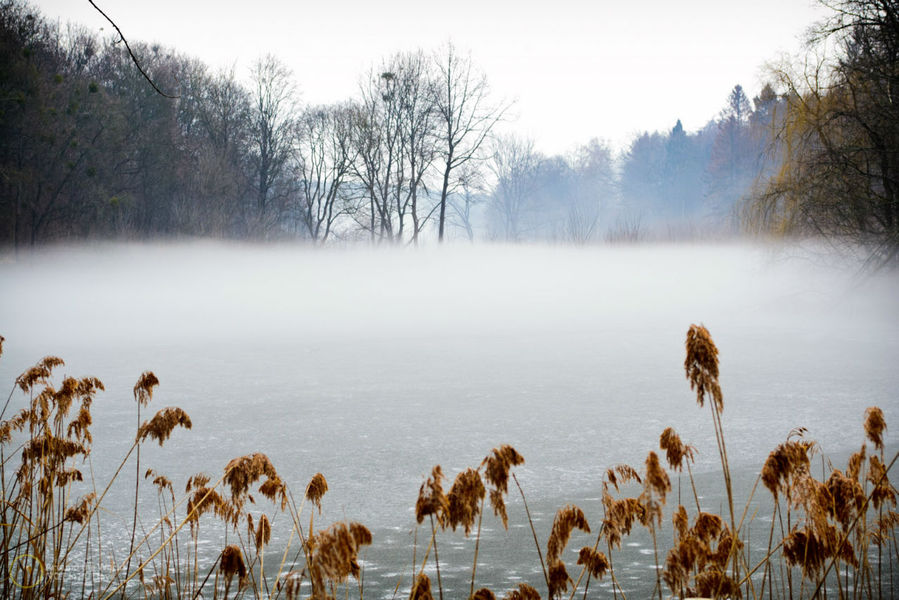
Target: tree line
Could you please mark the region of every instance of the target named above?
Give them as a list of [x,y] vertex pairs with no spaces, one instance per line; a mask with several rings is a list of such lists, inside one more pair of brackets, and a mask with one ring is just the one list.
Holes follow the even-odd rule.
[[748,224],[754,231],[840,235],[897,248],[896,149],[896,5],[884,0],[843,0],[809,43],[810,53],[823,38],[839,39],[835,58],[818,61],[814,77],[780,68],[752,101],[739,84],[724,98],[722,111],[699,131],[687,132],[678,120],[669,131],[641,133],[620,154],[596,139],[563,156],[538,153],[533,140],[498,133],[510,105],[495,96],[474,61],[448,44],[434,52],[401,52],[383,60],[361,78],[358,94],[344,101],[322,106],[303,105],[292,73],[276,56],[257,59],[244,79],[232,69],[214,71],[198,60],[157,45],[131,44],[143,66],[169,99],[149,87],[118,36],[103,39],[74,25],[56,26],[21,0],[1,0],[0,21],[0,244],[22,246],[63,239],[192,236],[262,239],[365,240],[377,243],[416,243],[422,238],[589,241],[738,233]]

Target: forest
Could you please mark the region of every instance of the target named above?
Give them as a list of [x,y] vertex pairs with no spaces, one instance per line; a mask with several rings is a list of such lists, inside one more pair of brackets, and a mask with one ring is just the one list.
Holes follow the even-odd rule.
[[[568,242],[670,240],[752,235],[822,236],[839,245],[861,246],[877,264],[894,262],[899,246],[899,110],[893,100],[899,81],[899,9],[894,1],[844,0],[832,6],[831,17],[811,28],[803,61],[770,67],[768,83],[754,95],[738,85],[722,92],[722,108],[700,131],[687,131],[676,118],[670,130],[639,133],[623,151],[615,152],[600,136],[565,155],[547,156],[536,150],[534,140],[499,133],[499,125],[510,118],[510,104],[496,96],[474,58],[447,43],[438,49],[397,52],[360,74],[359,93],[336,104],[316,106],[302,104],[300,90],[316,82],[298,82],[280,58],[269,55],[255,59],[246,77],[235,69],[217,70],[174,49],[109,35],[103,39],[75,25],[54,24],[22,0],[2,0],[0,16],[0,244],[17,248],[57,241],[191,237],[264,240],[298,239],[317,244],[353,241],[402,244],[434,239]],[[131,62],[130,48],[158,91]]]

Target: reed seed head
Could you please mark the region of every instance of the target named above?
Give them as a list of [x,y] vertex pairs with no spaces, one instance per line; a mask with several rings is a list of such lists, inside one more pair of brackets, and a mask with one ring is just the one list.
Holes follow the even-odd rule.
[[894,508],[897,504],[897,498],[896,491],[888,479],[886,466],[882,463],[877,455],[872,454],[869,459],[869,464],[867,477],[867,481],[871,483],[873,487],[871,494],[871,503],[877,511],[885,504],[891,504]]
[[154,388],[159,385],[159,380],[152,371],[145,371],[139,378],[133,389],[133,394],[135,399],[140,406],[146,406],[152,398]]
[[158,411],[153,418],[143,423],[138,429],[137,438],[138,442],[144,442],[148,437],[157,441],[161,447],[170,436],[175,427],[180,426],[186,429],[191,429],[192,423],[188,415],[181,409],[177,407],[169,407]]
[[501,493],[507,493],[508,489],[508,480],[511,467],[524,464],[524,459],[514,448],[509,445],[502,445],[498,448],[494,448],[488,456],[482,461],[482,465],[486,465],[485,474],[485,479]]
[[504,600],[541,600],[539,593],[535,588],[525,583],[520,583],[517,588],[510,591],[504,598]]
[[254,536],[254,540],[257,553],[260,551],[263,546],[269,543],[271,536],[271,526],[268,517],[263,513],[260,517]]
[[470,600],[496,600],[494,593],[490,590],[486,588],[480,588],[473,593]]
[[688,330],[686,340],[686,359],[684,364],[687,378],[689,380],[691,389],[696,391],[698,404],[703,407],[705,398],[710,398],[715,404],[718,411],[723,411],[723,397],[719,383],[718,350],[714,343],[708,330],[704,326],[693,324]]
[[410,594],[410,600],[434,600],[431,591],[431,585],[429,577],[423,573],[419,573],[416,577]]
[[609,484],[613,485],[617,491],[620,491],[619,486],[627,483],[630,481],[634,481],[638,483],[642,483],[639,473],[632,467],[626,464],[620,464],[607,470],[605,476],[606,482],[602,483],[604,488]]
[[762,482],[776,498],[779,492],[789,488],[791,481],[795,481],[807,474],[810,466],[809,454],[814,448],[813,443],[805,440],[788,440],[769,454],[761,473]]
[[721,571],[717,570],[707,570],[698,574],[695,579],[696,585],[696,592],[699,596],[718,599],[721,598],[735,599],[739,600],[742,596],[742,591],[739,585],[731,578]]
[[580,550],[577,564],[585,567],[590,575],[595,578],[601,579],[610,568],[610,564],[605,554],[590,547],[585,546]]
[[664,430],[660,437],[660,448],[666,452],[666,459],[671,469],[678,471],[682,471],[684,465],[684,461],[694,462],[695,447],[683,444],[680,438],[673,428],[669,427]]
[[445,527],[449,504],[448,500],[443,490],[442,484],[444,477],[440,465],[437,465],[432,468],[431,476],[421,485],[415,508],[417,521],[420,525],[426,517],[433,515],[438,525]]
[[471,529],[480,513],[481,502],[485,497],[486,491],[479,473],[475,469],[469,468],[458,474],[447,496],[448,504],[448,516],[447,523],[454,531],[460,524],[463,528],[466,536],[470,534]]
[[327,482],[323,474],[319,472],[314,475],[306,489],[305,497],[316,507],[321,515],[321,499],[328,490]]
[[47,356],[19,376],[16,380],[16,384],[24,393],[28,393],[37,383],[45,386],[49,385],[49,379],[55,367],[64,365],[64,361],[60,358],[53,356]]
[[359,523],[336,522],[327,529],[310,537],[313,586],[318,590],[326,579],[332,582],[341,582],[352,576],[358,578],[360,573],[360,568],[357,561],[358,552],[361,546],[370,544],[372,539],[370,531]]
[[644,480],[644,484],[647,490],[650,490],[659,496],[664,504],[667,492],[671,491],[671,484],[668,475],[659,463],[658,457],[655,452],[650,451],[647,457],[645,465],[646,467],[646,475]]
[[556,597],[567,591],[570,577],[564,564],[561,560],[550,561],[548,572],[548,589],[550,597]]
[[247,572],[240,548],[234,544],[226,546],[221,555],[220,562],[220,570],[227,582],[230,582],[234,575],[238,575],[239,580],[243,580],[246,576]]
[[559,560],[563,551],[569,540],[572,530],[576,528],[581,530],[586,533],[590,533],[590,528],[583,512],[579,507],[570,504],[559,510],[556,514],[547,544],[547,561],[551,562]]
[[88,518],[91,513],[91,507],[96,497],[96,493],[89,493],[81,498],[78,504],[67,509],[63,521],[74,522],[82,525]]
[[869,440],[874,444],[876,449],[880,451],[884,450],[883,441],[883,432],[887,429],[882,410],[877,406],[866,408],[865,415],[864,429]]
[[248,492],[250,486],[264,476],[269,480],[278,476],[268,456],[261,453],[256,453],[233,459],[226,465],[224,481],[231,489],[232,499],[237,500],[242,499]]

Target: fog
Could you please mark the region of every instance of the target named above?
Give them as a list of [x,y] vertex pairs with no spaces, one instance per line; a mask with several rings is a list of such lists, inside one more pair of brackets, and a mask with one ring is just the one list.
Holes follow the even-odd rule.
[[[899,320],[896,315],[897,273],[870,274],[819,249],[739,245],[545,246],[462,246],[392,249],[265,246],[206,243],[103,245],[55,248],[3,258],[0,268],[0,332],[6,339],[0,365],[0,379],[10,391],[16,375],[49,353],[66,359],[65,374],[98,376],[107,386],[94,405],[93,473],[104,483],[134,438],[135,408],[130,389],[142,371],[153,370],[162,381],[148,410],[180,405],[194,420],[191,432],[177,431],[162,449],[147,443],[143,463],[171,477],[177,491],[194,472],[219,473],[231,457],[264,451],[296,494],[320,470],[331,487],[324,501],[324,520],[356,519],[372,527],[376,541],[366,560],[375,590],[391,589],[411,554],[409,533],[419,484],[435,463],[450,476],[477,463],[495,446],[509,442],[527,459],[518,477],[545,529],[557,508],[576,500],[597,523],[601,473],[619,461],[640,465],[667,425],[699,449],[696,468],[714,488],[717,456],[710,414],[697,406],[683,373],[685,333],[691,323],[705,323],[719,347],[725,404],[723,424],[732,464],[751,476],[793,427],[804,426],[836,462],[863,442],[862,418],[866,407],[879,404],[886,416],[888,445],[895,446],[899,416]],[[517,499],[510,498],[510,535],[489,515],[484,519],[499,544],[526,524]],[[513,568],[498,569],[498,586],[532,574],[537,562],[529,555]],[[127,477],[109,509],[127,504]],[[10,411],[25,401],[15,392]],[[462,548],[461,532],[448,535]]]

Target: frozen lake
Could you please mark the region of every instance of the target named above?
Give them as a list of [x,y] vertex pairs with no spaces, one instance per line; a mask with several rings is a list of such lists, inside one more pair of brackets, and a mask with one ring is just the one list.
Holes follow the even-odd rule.
[[[200,243],[56,248],[0,263],[0,332],[6,339],[0,369],[4,391],[12,388],[15,376],[49,353],[66,359],[65,374],[98,376],[107,386],[94,405],[93,470],[104,483],[134,438],[135,410],[131,389],[141,372],[152,369],[161,381],[149,411],[177,405],[191,415],[193,430],[176,432],[163,449],[146,443],[141,463],[167,475],[181,491],[188,476],[201,470],[217,476],[231,458],[254,452],[265,452],[297,495],[319,470],[329,482],[321,523],[351,518],[371,527],[375,540],[366,557],[366,592],[389,597],[401,576],[408,585],[415,498],[425,475],[438,463],[450,478],[504,442],[513,445],[527,460],[517,471],[545,540],[555,509],[577,502],[598,530],[600,483],[605,469],[623,461],[639,467],[668,425],[699,450],[696,470],[709,482],[707,496],[721,495],[709,408],[698,409],[683,372],[685,333],[691,323],[705,323],[719,347],[725,403],[724,426],[731,462],[749,482],[768,454],[796,426],[805,426],[827,455],[842,459],[863,442],[862,420],[865,407],[879,405],[886,416],[888,445],[895,449],[899,424],[899,276],[895,273],[860,275],[855,267],[814,252],[732,245],[570,248],[488,246],[409,249],[312,249]],[[510,533],[488,514],[478,585],[492,585],[499,596],[520,580],[542,589],[539,566],[519,498],[510,494]],[[458,532],[443,534],[447,577],[458,585],[470,573],[472,544]],[[638,537],[619,564],[624,589],[643,590],[651,557]],[[127,538],[132,472],[128,471],[106,504]],[[287,517],[275,525],[275,549],[289,530]],[[568,544],[572,552],[594,538],[582,535]],[[24,399],[16,393],[11,406],[21,408]]]

